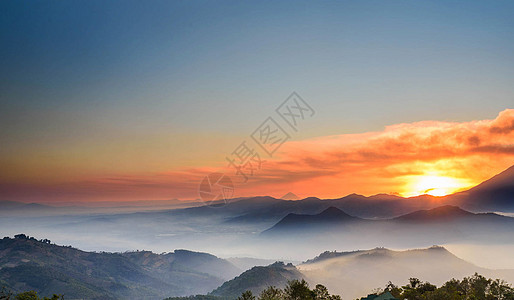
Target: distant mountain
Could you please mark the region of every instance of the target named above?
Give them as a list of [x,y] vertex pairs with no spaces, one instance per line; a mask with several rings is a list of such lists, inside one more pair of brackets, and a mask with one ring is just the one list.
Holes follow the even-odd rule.
[[[247,223],[252,222],[277,221],[290,213],[301,214],[316,214],[332,206],[338,208],[351,215],[362,218],[379,218],[384,219],[396,217],[416,211],[430,209],[445,205],[455,205],[476,212],[492,212],[497,211],[514,212],[514,165],[506,170],[470,190],[442,197],[427,195],[405,198],[396,195],[384,194],[379,194],[367,197],[362,195],[352,194],[336,199],[320,199],[313,197],[295,201],[273,201],[254,207],[250,210],[240,211],[240,215],[231,218],[230,222],[242,222]],[[246,198],[245,202],[252,202],[254,198]]]
[[491,270],[478,267],[457,257],[442,247],[435,246],[430,248],[424,249],[401,251],[394,251],[383,248],[349,252],[326,252],[298,266],[298,270],[312,282],[320,283],[326,285],[329,290],[336,294],[341,294],[344,299],[354,299],[361,295],[371,292],[374,288],[383,287],[390,281],[398,285],[406,284],[411,276],[439,285],[452,278],[460,278],[471,275],[477,272],[487,277],[506,279],[509,282],[514,282],[514,270]]
[[395,220],[402,221],[427,222],[444,221],[452,221],[457,220],[462,218],[474,216],[475,214],[464,210],[456,206],[448,205],[443,206],[428,210],[422,210],[411,213],[395,218]]
[[288,193],[281,197],[282,200],[299,200],[300,198],[298,196],[291,192]]
[[511,167],[497,175],[466,191],[447,196],[450,201],[464,208],[476,211],[493,211],[514,212],[514,166]]
[[256,266],[267,266],[277,261],[282,261],[287,264],[291,263],[293,264],[297,264],[301,262],[299,261],[286,260],[268,259],[262,259],[246,257],[232,257],[230,258],[226,258],[227,262],[228,261],[238,268],[238,269],[246,271]]
[[323,230],[325,226],[341,226],[350,223],[358,222],[363,220],[359,218],[351,216],[339,209],[334,207],[329,207],[320,213],[313,215],[296,214],[292,213],[289,214],[272,227],[264,232],[263,234],[279,233],[281,234],[288,231],[299,231],[306,232],[306,231],[319,229]]
[[206,293],[239,273],[238,269],[229,262],[208,254],[181,250],[177,250],[173,253],[157,254],[147,251],[120,253],[105,253],[86,252],[74,248],[55,245],[47,241],[40,241],[20,235],[15,238],[5,238],[0,241],[0,282],[15,292],[30,290],[36,290],[42,295],[63,294],[69,299],[77,298],[86,299],[162,299],[166,297]]
[[438,244],[461,241],[503,242],[514,238],[514,218],[491,213],[472,213],[455,206],[448,205],[426,210],[420,210],[394,218],[381,220],[357,218],[349,215],[337,208],[331,207],[320,213],[313,215],[289,214],[277,223],[261,233],[261,237],[272,243],[295,243],[306,240],[329,246],[338,241],[349,243],[375,242],[375,245],[391,244],[403,247],[410,247],[418,243],[428,242]]
[[1,210],[8,209],[16,209],[24,206],[25,204],[25,203],[13,201],[3,200],[1,201],[0,202],[0,208]]
[[21,214],[27,215],[31,214],[38,215],[46,213],[55,212],[56,208],[52,206],[35,203],[25,203],[21,202],[11,201],[3,200],[5,201],[0,201],[0,215],[10,216],[14,214]]
[[93,214],[101,214],[140,211],[151,211],[167,209],[174,209],[201,206],[203,203],[181,201],[177,199],[170,200],[124,201],[103,201],[91,203],[76,203],[72,202],[64,203],[59,203],[59,206],[53,205],[34,203],[28,203],[4,200],[0,202],[0,216],[10,217],[11,216],[39,216],[70,215]]
[[274,286],[278,288],[284,288],[289,280],[300,279],[304,279],[304,276],[291,264],[285,264],[281,262],[277,262],[268,266],[262,266],[254,267],[235,278],[225,283],[210,293],[210,295],[218,296],[224,299],[235,299],[247,290],[251,290],[254,295],[258,295],[263,290],[270,286]]
[[459,207],[450,205],[446,205],[428,210],[421,210],[392,219],[394,221],[399,221],[419,223],[461,222],[494,222],[514,225],[514,218],[500,215],[493,213],[474,213],[464,210]]

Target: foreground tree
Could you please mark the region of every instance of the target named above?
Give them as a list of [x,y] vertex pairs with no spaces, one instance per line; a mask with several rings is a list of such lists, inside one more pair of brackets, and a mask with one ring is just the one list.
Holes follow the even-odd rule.
[[248,290],[244,292],[241,296],[236,299],[238,300],[255,300],[256,298],[251,291]]
[[271,286],[261,292],[259,296],[259,300],[280,300],[284,298],[282,290],[277,288],[273,286]]
[[20,293],[14,296],[13,297],[13,293],[4,288],[0,291],[0,300],[62,300],[65,298],[61,295],[56,295],[55,293],[52,297],[48,298],[49,297],[44,297],[40,298],[35,291],[29,291]]
[[313,291],[314,297],[315,300],[341,300],[341,297],[338,295],[330,295],[327,288],[324,286],[320,284],[318,284]]
[[290,281],[284,291],[284,299],[287,300],[313,300],[314,298],[314,292],[309,289],[309,286],[307,282],[303,279],[301,281],[297,280],[294,280]]
[[[315,289],[311,290],[307,282],[303,280],[295,280],[289,281],[286,287],[282,290],[273,286],[267,288],[261,292],[258,299],[261,300],[341,300],[341,297],[337,295],[330,295],[327,288],[320,284],[316,285]],[[237,300],[246,300],[255,299],[251,291],[245,291]]]
[[388,284],[384,290],[380,289],[374,294],[379,295],[384,291],[388,291],[395,297],[399,299],[418,300],[514,300],[514,289],[503,280],[495,279],[497,280],[488,279],[476,273],[472,276],[466,277],[461,281],[454,279],[449,280],[439,288],[427,282],[423,282],[416,278],[410,278],[408,284],[399,288],[390,282]]

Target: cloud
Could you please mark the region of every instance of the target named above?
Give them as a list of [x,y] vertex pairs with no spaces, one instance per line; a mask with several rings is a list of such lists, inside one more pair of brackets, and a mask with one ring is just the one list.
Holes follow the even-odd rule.
[[381,131],[320,137],[285,143],[272,159],[266,159],[257,171],[246,182],[225,164],[150,174],[131,174],[113,175],[57,184],[39,185],[26,183],[16,184],[0,183],[0,194],[3,198],[28,201],[70,199],[85,201],[94,200],[112,200],[169,199],[173,198],[198,199],[198,185],[202,178],[212,172],[222,172],[231,176],[236,183],[236,196],[267,195],[279,196],[290,191],[301,196],[335,197],[354,192],[365,194],[373,194],[383,192],[403,192],[411,177],[425,175],[447,176],[465,180],[475,185],[514,164],[514,109],[503,110],[494,120],[479,120],[463,122],[426,121],[389,125]]
[[[353,187],[357,191],[372,191],[371,185],[375,182],[384,181],[384,176],[395,179],[388,182],[398,187],[405,176],[413,176],[430,173],[442,176],[454,176],[478,183],[510,166],[514,161],[514,109],[508,109],[500,113],[496,119],[460,122],[424,121],[420,122],[397,124],[385,127],[384,131],[322,137],[308,140],[289,142],[282,147],[279,155],[280,159],[269,164],[272,169],[279,169],[283,166],[295,165],[296,176],[289,178],[292,183],[303,177],[299,174],[312,174],[317,177],[323,174],[312,172],[316,170],[322,170],[329,175],[342,178],[342,186],[347,178],[347,174],[362,178],[362,182]],[[341,188],[339,192],[343,190],[350,192],[348,188]],[[375,190],[371,193],[386,191]]]

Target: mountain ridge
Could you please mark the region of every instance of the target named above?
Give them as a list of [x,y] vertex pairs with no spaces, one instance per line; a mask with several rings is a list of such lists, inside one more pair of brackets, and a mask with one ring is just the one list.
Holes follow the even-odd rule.
[[0,240],[0,281],[13,291],[35,290],[42,295],[63,294],[72,298],[97,299],[162,299],[166,297],[205,293],[209,292],[227,280],[240,273],[240,270],[227,261],[205,253],[182,250],[161,254],[144,251],[117,253],[101,252],[87,252],[68,246],[52,245],[49,240],[37,240],[21,234],[13,238],[6,237]]
[[235,278],[224,283],[219,287],[213,290],[209,295],[219,296],[225,299],[235,299],[249,289],[255,295],[259,295],[260,292],[270,286],[274,286],[278,288],[284,288],[289,280],[300,280],[305,278],[297,269],[294,265],[281,262],[276,262],[267,266],[256,266],[244,272]]
[[342,252],[325,252],[297,266],[298,270],[313,282],[321,283],[336,294],[342,294],[345,299],[352,299],[368,293],[374,288],[385,285],[389,281],[396,283],[407,282],[410,277],[418,278],[423,281],[428,281],[439,285],[453,278],[460,278],[472,275],[477,272],[488,277],[505,279],[509,282],[514,282],[514,270],[493,270],[480,267],[461,259],[445,248],[440,246],[431,246],[433,247],[404,250],[393,250],[386,248],[377,248],[365,250]]

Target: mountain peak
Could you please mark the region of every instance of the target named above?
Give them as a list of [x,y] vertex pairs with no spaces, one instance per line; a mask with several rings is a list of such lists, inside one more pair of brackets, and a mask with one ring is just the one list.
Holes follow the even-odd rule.
[[304,279],[303,274],[298,271],[298,269],[291,264],[285,264],[282,262],[276,262],[267,266],[256,266],[244,272],[231,280],[227,281],[209,294],[211,295],[218,296],[224,299],[235,299],[245,291],[249,290],[254,294],[258,295],[265,289],[270,286],[274,286],[282,289],[292,280],[299,280]]
[[343,211],[335,207],[331,206],[320,213],[312,215],[290,213],[269,229],[264,231],[263,234],[267,234],[280,232],[282,230],[297,230],[301,231],[309,229],[321,228],[318,226],[335,225],[340,225],[344,223],[358,221],[362,221],[362,219],[348,215]]
[[350,216],[338,208],[334,207],[335,206],[331,206],[329,207],[320,213],[319,212],[318,216],[329,217],[335,217]]
[[442,206],[427,210],[421,210],[395,218],[398,220],[411,221],[436,221],[449,220],[462,217],[471,216],[475,214],[464,210],[457,206],[449,205]]
[[288,193],[281,197],[280,199],[285,200],[299,200],[300,198],[295,194],[291,192],[288,192]]
[[453,202],[473,211],[503,211],[508,212],[514,210],[514,202],[513,198],[514,192],[514,165],[500,173],[474,187],[466,191],[458,193],[453,196]]
[[469,212],[464,210],[457,206],[451,205],[444,205],[439,207],[438,207],[428,210],[430,212],[437,214],[461,214],[468,215],[473,214]]
[[514,187],[514,165],[513,165],[500,173],[483,182],[468,191],[476,191],[493,189],[500,188],[510,187]]
[[434,245],[428,248],[427,249],[427,250],[434,251],[440,251],[449,252],[444,246]]

